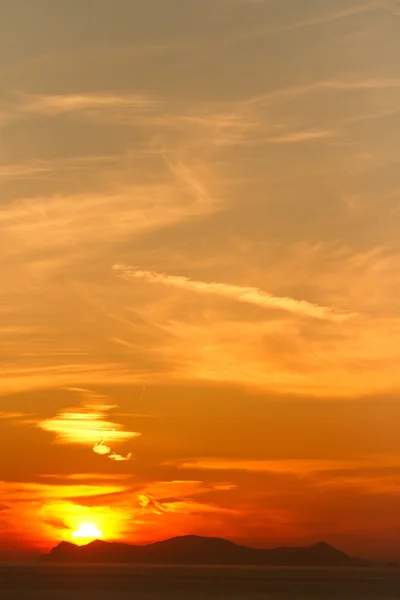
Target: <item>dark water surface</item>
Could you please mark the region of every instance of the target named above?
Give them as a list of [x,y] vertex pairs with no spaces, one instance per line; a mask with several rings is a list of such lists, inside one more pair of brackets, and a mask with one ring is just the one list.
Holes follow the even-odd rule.
[[400,599],[400,570],[394,569],[380,570],[358,569],[317,569],[210,567],[158,567],[106,565],[57,566],[53,565],[0,565],[0,600],[74,600],[177,599],[233,599],[320,600],[328,599],[355,600],[373,599],[378,600]]

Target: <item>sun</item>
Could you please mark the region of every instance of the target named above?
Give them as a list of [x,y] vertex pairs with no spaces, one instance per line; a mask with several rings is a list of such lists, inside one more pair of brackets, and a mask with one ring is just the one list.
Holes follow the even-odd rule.
[[98,528],[94,523],[85,522],[80,524],[78,529],[72,533],[72,537],[78,540],[83,541],[83,540],[88,541],[102,538],[103,536],[102,532]]

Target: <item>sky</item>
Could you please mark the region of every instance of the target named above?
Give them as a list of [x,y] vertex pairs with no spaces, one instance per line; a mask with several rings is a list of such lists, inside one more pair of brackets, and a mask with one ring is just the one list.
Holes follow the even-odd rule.
[[61,540],[86,543],[97,530],[104,539],[143,543],[183,534],[214,535],[257,547],[309,544],[323,540],[360,556],[400,558],[400,374],[399,242],[400,210],[400,71],[399,0],[14,0],[0,4],[0,528],[1,556],[48,550]]

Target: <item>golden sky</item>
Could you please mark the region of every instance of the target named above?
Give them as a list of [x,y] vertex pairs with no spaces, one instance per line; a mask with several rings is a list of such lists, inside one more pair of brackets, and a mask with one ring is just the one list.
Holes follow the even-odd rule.
[[104,538],[140,543],[187,533],[215,535],[256,546],[311,543],[323,539],[356,554],[400,557],[398,538],[400,531],[400,305],[400,176],[400,69],[399,0],[30,0],[15,0],[0,7],[0,532],[3,550],[48,549],[60,540],[76,540],[82,532],[100,532]]

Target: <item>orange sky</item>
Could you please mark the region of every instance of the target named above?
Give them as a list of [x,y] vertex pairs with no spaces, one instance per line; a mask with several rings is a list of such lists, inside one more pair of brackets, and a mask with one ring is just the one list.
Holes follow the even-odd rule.
[[312,543],[323,539],[357,555],[400,558],[400,438],[397,431],[400,416],[399,207],[399,0],[311,0],[305,4],[296,0],[96,0],[96,5],[75,0],[62,4],[32,0],[2,6],[0,22],[0,450],[0,558],[9,551],[46,550],[60,540],[88,541],[78,533],[98,529],[104,539],[143,542],[189,533],[217,535],[254,546]]

